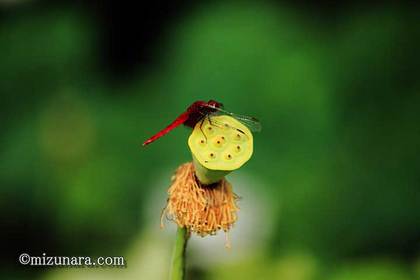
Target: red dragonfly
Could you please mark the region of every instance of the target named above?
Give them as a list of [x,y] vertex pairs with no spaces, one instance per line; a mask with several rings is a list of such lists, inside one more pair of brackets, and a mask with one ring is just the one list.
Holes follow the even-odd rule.
[[[205,118],[208,118],[210,124],[213,125],[219,124],[216,121],[211,119],[211,116],[219,114],[227,115],[231,116],[235,118],[239,121],[247,126],[251,131],[256,132],[260,131],[261,127],[260,122],[256,119],[252,117],[234,114],[223,109],[223,104],[219,102],[212,100],[207,101],[209,102],[201,101],[197,101],[193,103],[189,106],[185,112],[180,115],[170,124],[165,128],[154,135],[143,143],[143,147],[153,142],[159,138],[163,136],[175,128],[183,124],[188,127],[194,128],[196,124]],[[244,134],[244,132],[239,129],[232,127],[232,128]]]

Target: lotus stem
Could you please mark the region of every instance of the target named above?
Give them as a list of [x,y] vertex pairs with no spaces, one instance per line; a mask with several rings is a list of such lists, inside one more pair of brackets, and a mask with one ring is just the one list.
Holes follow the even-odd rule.
[[170,280],[185,280],[185,269],[186,249],[189,237],[189,233],[186,227],[178,227],[176,235],[175,245],[174,248],[172,260],[172,265],[170,275]]

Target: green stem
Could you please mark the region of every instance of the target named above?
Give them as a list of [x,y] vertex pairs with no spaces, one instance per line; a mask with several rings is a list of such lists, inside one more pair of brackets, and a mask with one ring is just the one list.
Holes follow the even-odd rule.
[[199,163],[199,162],[193,154],[193,162],[195,169],[195,173],[198,179],[202,184],[207,185],[218,182],[231,172],[232,171],[218,170],[212,170],[208,169]]
[[185,279],[185,259],[187,243],[189,238],[189,234],[186,228],[184,227],[178,227],[176,235],[176,239],[175,244],[172,261],[172,266],[170,275],[170,279],[173,280],[181,280]]

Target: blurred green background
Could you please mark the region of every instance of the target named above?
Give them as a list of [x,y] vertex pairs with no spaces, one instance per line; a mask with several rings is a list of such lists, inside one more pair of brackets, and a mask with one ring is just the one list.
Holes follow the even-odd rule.
[[[139,147],[143,141],[165,126],[194,101],[214,99],[222,102],[229,111],[258,117],[264,130],[255,136],[254,157],[242,169],[228,176],[241,198],[238,224],[231,230],[232,250],[225,250],[223,233],[213,237],[191,239],[188,251],[188,279],[375,280],[399,280],[420,279],[420,105],[419,53],[420,41],[419,8],[406,3],[377,5],[363,2],[330,5],[322,2],[318,5],[307,2],[203,2],[192,4],[185,2],[146,4],[142,7],[108,1],[77,2],[65,1],[0,1],[0,90],[1,110],[0,151],[1,279],[167,279],[175,228],[169,221],[165,230],[159,230],[159,219],[172,173],[179,164],[191,160],[186,141],[190,130],[181,127],[146,148]],[[65,256],[125,256],[126,268],[42,268],[19,265],[17,257],[24,252],[34,255]]]

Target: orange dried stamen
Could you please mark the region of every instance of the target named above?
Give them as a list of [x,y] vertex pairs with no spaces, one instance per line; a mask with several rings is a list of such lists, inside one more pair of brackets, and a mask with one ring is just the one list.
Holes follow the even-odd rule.
[[162,213],[162,219],[165,216],[177,223],[178,227],[185,227],[201,236],[211,235],[216,234],[217,230],[229,231],[237,219],[237,212],[239,209],[236,204],[238,196],[232,192],[232,185],[224,178],[220,181],[211,185],[202,185],[195,176],[194,167],[193,163],[186,163],[179,167],[172,178],[172,183],[168,191],[169,197],[165,208]]

